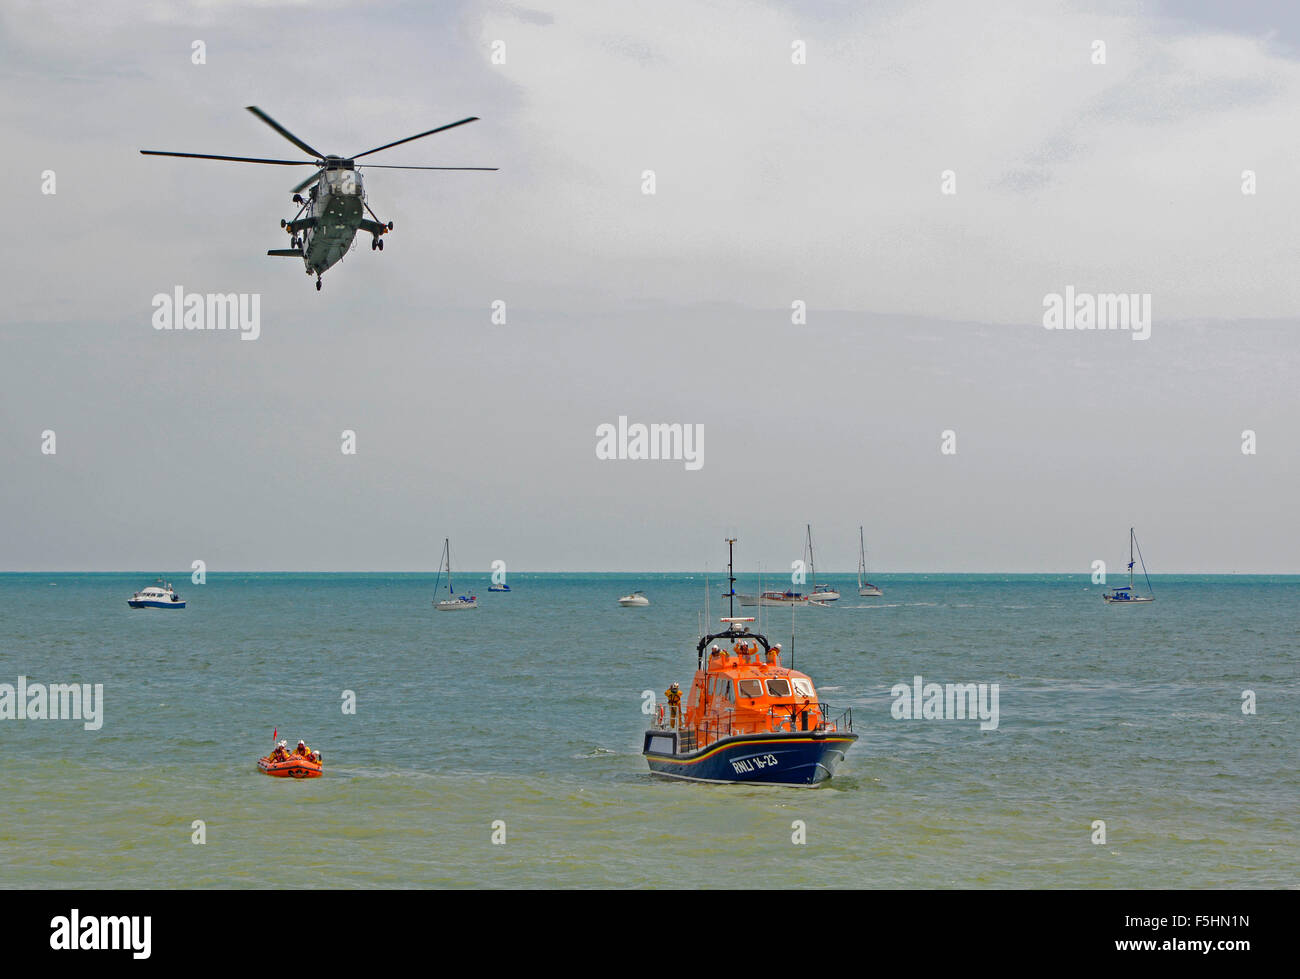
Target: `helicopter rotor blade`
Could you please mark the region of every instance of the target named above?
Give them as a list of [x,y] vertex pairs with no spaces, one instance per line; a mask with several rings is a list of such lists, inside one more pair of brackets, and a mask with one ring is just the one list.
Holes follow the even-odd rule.
[[323,168],[319,169],[308,178],[293,188],[291,193],[297,194],[308,187],[319,179],[324,172]]
[[377,152],[436,133],[478,120],[479,117],[467,117],[467,118],[428,131],[368,150],[363,153],[355,154],[350,158],[354,160],[364,156]]
[[303,150],[319,160],[325,156],[297,137],[261,110],[255,106],[247,106],[248,110],[285,138]]
[[190,158],[209,159],[223,161],[242,162],[278,165],[307,165],[318,166],[317,161],[294,161],[275,159],[257,158],[178,152],[140,150],[140,154]]
[[366,168],[404,169],[402,170],[435,170],[458,171],[495,171],[499,169],[494,167],[452,167],[430,166],[402,166],[388,165],[366,164]]

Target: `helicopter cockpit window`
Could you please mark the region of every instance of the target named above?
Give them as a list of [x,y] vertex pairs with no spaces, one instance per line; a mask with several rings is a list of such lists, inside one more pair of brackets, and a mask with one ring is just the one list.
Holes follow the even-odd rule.
[[332,192],[347,195],[355,195],[357,191],[357,182],[355,172],[350,170],[337,170],[326,173],[326,180]]

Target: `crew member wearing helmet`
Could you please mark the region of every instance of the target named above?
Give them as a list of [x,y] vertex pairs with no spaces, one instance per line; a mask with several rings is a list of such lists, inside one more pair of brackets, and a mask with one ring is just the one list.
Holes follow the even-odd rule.
[[311,758],[311,752],[304,740],[300,739],[295,750],[294,754],[306,758]]
[[681,692],[679,684],[674,681],[665,692],[666,699],[670,709],[670,726],[675,728],[678,726],[681,697]]

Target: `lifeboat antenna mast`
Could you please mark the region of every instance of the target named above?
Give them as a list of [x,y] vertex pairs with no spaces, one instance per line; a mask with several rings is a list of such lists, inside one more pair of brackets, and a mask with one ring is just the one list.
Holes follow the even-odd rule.
[[735,582],[733,562],[734,560],[734,544],[737,539],[733,538],[727,538],[726,541],[729,546],[729,559],[728,563],[729,581],[729,590],[728,594],[729,602],[729,616],[734,618],[734,601],[735,595],[734,586]]

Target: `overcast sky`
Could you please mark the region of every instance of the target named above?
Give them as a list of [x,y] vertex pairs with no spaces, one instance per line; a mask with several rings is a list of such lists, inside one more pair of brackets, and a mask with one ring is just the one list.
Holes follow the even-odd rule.
[[[202,558],[211,570],[434,570],[446,535],[462,568],[528,570],[671,570],[721,566],[725,534],[740,536],[746,570],[788,568],[811,521],[822,567],[852,571],[862,523],[875,570],[1087,572],[1096,558],[1120,567],[1135,524],[1151,571],[1299,572],[1300,280],[1300,12],[1288,5],[1188,3],[542,3],[6,2],[0,9],[0,124],[6,155],[8,235],[0,310],[0,570],[183,570]],[[316,293],[299,260],[264,256],[284,245],[291,187],[309,170],[142,156],[139,148],[296,159],[300,152],[243,109],[254,104],[323,152],[348,155],[473,114],[482,120],[367,158],[382,164],[501,167],[495,174],[362,169],[370,205],[396,228],[376,254],[364,236]],[[153,330],[151,297],[175,290],[260,294],[261,336]],[[1151,337],[1043,329],[1044,295],[1074,291],[1151,295]],[[704,463],[597,460],[596,427],[619,419],[705,426]],[[356,455],[339,451],[344,429],[357,432]],[[1242,454],[1242,431],[1256,432],[1257,454]],[[956,432],[956,454],[940,453],[943,431]],[[807,324],[790,322],[794,301],[807,303]],[[43,171],[56,172],[56,194],[41,193]]]

